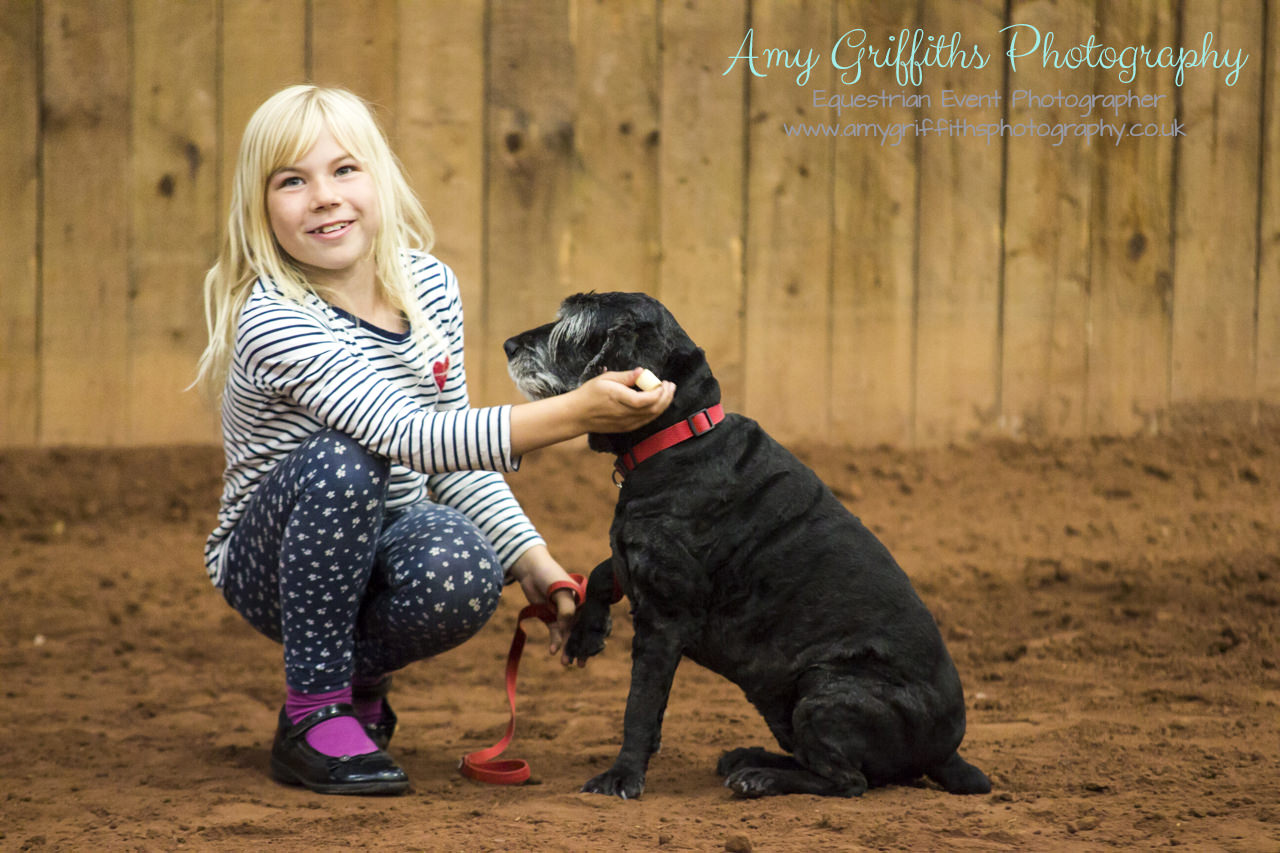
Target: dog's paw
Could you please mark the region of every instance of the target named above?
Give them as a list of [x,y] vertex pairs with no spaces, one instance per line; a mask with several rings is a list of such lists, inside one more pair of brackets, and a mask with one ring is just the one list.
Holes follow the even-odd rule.
[[788,794],[808,794],[824,796],[852,797],[859,796],[866,791],[868,786],[865,777],[859,772],[851,772],[838,779],[823,777],[802,767],[789,768],[776,766],[746,766],[735,770],[726,777],[724,783],[739,798],[757,798],[766,796]]
[[759,766],[762,758],[768,753],[763,748],[758,747],[740,748],[733,749],[724,753],[717,763],[716,774],[722,777],[726,777],[743,768]]
[[776,772],[765,768],[746,766],[727,774],[724,785],[732,790],[735,796],[741,798],[757,798],[778,793],[776,782]]
[[565,647],[566,653],[572,660],[583,661],[603,651],[606,639],[611,632],[612,622],[608,607],[589,600],[578,609],[573,627]]
[[640,797],[644,788],[645,774],[641,772],[615,766],[609,770],[590,779],[582,787],[581,792],[615,796],[625,799],[636,799]]

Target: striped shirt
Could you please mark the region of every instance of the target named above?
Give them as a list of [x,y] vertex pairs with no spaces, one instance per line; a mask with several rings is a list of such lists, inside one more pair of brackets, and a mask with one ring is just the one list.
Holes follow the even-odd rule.
[[520,459],[510,454],[510,406],[474,409],[469,406],[463,359],[463,324],[459,290],[453,270],[429,254],[407,251],[405,259],[423,309],[447,343],[448,351],[426,348],[404,335],[374,328],[311,294],[301,304],[283,295],[273,282],[257,280],[239,317],[233,357],[223,397],[222,421],[226,466],[218,525],[205,544],[205,566],[214,584],[221,587],[224,546],[259,483],[285,457],[311,435],[327,427],[341,432],[392,463],[387,502],[388,511],[432,499],[464,512],[489,539],[507,569],[528,547],[544,543],[499,473],[518,469]]

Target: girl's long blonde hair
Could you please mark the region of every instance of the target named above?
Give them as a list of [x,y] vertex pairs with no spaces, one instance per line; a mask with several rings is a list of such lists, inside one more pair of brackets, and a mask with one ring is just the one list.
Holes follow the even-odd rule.
[[290,298],[303,302],[309,292],[324,297],[306,278],[300,266],[279,245],[271,229],[266,206],[267,179],[276,171],[299,160],[312,146],[326,127],[337,142],[369,172],[375,183],[382,225],[372,243],[377,282],[389,304],[404,314],[419,345],[446,348],[445,341],[421,309],[405,268],[403,249],[429,251],[435,238],[430,220],[405,179],[403,171],[367,102],[347,90],[298,84],[278,92],[262,104],[248,122],[242,141],[233,182],[226,236],[214,266],[207,272],[204,283],[205,311],[209,342],[199,361],[195,384],[214,396],[221,394],[232,358],[239,315],[257,278],[271,280]]

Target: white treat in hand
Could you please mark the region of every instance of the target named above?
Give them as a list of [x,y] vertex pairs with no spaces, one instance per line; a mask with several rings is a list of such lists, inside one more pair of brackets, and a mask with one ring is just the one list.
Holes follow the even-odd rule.
[[642,391],[650,391],[660,386],[661,382],[656,375],[652,373],[649,369],[644,368],[635,382],[635,386]]

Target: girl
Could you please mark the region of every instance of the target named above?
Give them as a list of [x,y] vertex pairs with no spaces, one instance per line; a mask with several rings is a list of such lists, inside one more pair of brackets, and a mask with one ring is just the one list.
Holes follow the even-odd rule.
[[[325,793],[400,793],[409,787],[405,773],[385,751],[396,720],[385,698],[391,671],[453,647],[476,632],[494,611],[504,580],[518,582],[531,602],[545,601],[548,586],[567,577],[517,503],[500,473],[517,470],[522,454],[588,432],[627,432],[658,416],[672,400],[674,385],[642,393],[629,387],[640,370],[607,373],[560,397],[514,406],[470,408],[464,371],[462,310],[453,271],[429,254],[433,231],[366,103],[344,90],[295,85],[267,99],[247,124],[236,169],[226,241],[204,284],[210,340],[200,362],[198,383],[220,392],[226,467],[219,521],[206,546],[206,566],[213,583],[254,628],[283,644],[286,691],[270,759],[274,778]],[[574,612],[572,594],[562,589],[553,598],[560,619],[551,628],[551,652],[560,649]]]

